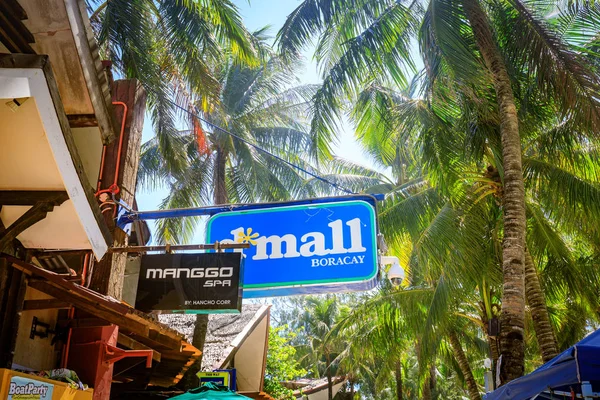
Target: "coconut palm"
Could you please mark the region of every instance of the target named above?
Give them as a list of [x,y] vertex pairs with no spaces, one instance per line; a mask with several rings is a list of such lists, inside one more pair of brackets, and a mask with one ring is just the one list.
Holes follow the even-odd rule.
[[[343,334],[349,346],[339,357],[350,357],[352,362],[359,364],[369,360],[378,360],[378,382],[386,382],[388,376],[395,376],[396,394],[398,399],[403,399],[402,365],[411,348],[415,348],[419,361],[419,366],[422,398],[431,398],[437,372],[436,359],[456,370],[455,376],[461,376],[469,390],[469,395],[472,400],[480,399],[479,389],[471,368],[471,364],[475,354],[485,354],[487,347],[478,337],[478,325],[473,325],[470,319],[463,317],[470,312],[464,304],[468,302],[465,297],[456,296],[451,302],[456,306],[444,305],[440,294],[446,290],[449,280],[440,279],[433,288],[424,286],[420,288],[404,289],[394,289],[384,284],[377,294],[354,307],[347,317],[342,319],[331,333],[329,340],[334,340]],[[461,342],[463,337],[469,345],[469,357],[465,354]],[[463,304],[458,306],[459,297]]]
[[[278,57],[272,56],[266,63],[258,67],[241,67],[231,59],[215,72],[218,77],[221,90],[218,100],[210,104],[209,110],[202,113],[202,106],[194,106],[194,112],[187,115],[191,129],[179,133],[178,139],[186,154],[186,170],[176,173],[165,166],[171,161],[162,158],[160,137],[155,137],[143,145],[139,177],[142,186],[149,187],[166,185],[170,192],[161,204],[161,208],[195,207],[201,205],[285,200],[311,194],[304,184],[305,175],[288,163],[293,163],[311,169],[309,162],[312,156],[308,150],[312,144],[306,128],[308,121],[308,101],[316,89],[314,85],[294,86],[293,70],[282,62]],[[163,242],[180,243],[191,239],[197,219],[166,219],[159,222],[157,239]]]
[[260,57],[252,38],[244,26],[237,8],[231,1],[151,0],[88,0],[90,20],[100,47],[101,58],[111,61],[119,76],[126,78],[136,78],[141,82],[147,92],[154,130],[160,144],[158,150],[166,161],[165,166],[175,173],[184,171],[187,167],[185,153],[176,129],[179,115],[173,103],[187,107],[188,103],[199,96],[214,99],[218,96],[220,83],[213,71],[214,65],[219,65],[229,54],[241,65],[258,65]]
[[284,54],[295,54],[313,35],[320,34],[316,47],[332,49],[325,52],[330,56],[320,61],[326,66],[323,86],[315,96],[313,134],[323,136],[341,105],[343,96],[352,96],[360,86],[376,77],[399,82],[407,80],[403,69],[410,64],[410,54],[407,50],[408,39],[419,24],[421,48],[431,82],[448,77],[473,91],[476,96],[481,95],[481,87],[490,89],[483,96],[493,100],[493,112],[498,118],[503,188],[503,291],[502,326],[500,345],[502,354],[501,377],[504,383],[523,374],[524,362],[525,286],[524,281],[526,212],[518,112],[513,85],[523,75],[537,82],[537,90],[544,99],[553,99],[560,117],[571,119],[576,126],[582,126],[597,132],[600,125],[600,109],[597,92],[597,78],[585,54],[577,53],[554,27],[545,21],[539,3],[548,7],[548,2],[524,2],[517,0],[483,2],[478,0],[451,1],[447,0],[431,0],[422,16],[419,3],[359,1],[350,10],[335,1],[316,2],[306,0],[289,16],[278,37]]
[[326,340],[338,321],[348,313],[349,309],[334,295],[328,295],[324,297],[314,296],[307,296],[303,302],[303,309],[292,325],[301,329],[304,336],[303,346],[298,349],[303,365],[317,377],[327,376],[328,384],[328,400],[333,400],[333,378],[338,370],[334,361],[342,350],[345,344],[342,337],[337,337],[335,341]]
[[[498,277],[494,271],[499,264],[500,251],[501,213],[499,206],[502,196],[501,186],[493,155],[483,160],[489,166],[485,173],[463,173],[462,186],[467,185],[462,192],[442,190],[439,185],[432,185],[437,174],[452,170],[455,176],[458,164],[450,157],[457,152],[444,152],[448,157],[438,157],[436,151],[429,155],[423,143],[413,139],[428,135],[426,130],[436,126],[435,121],[445,116],[433,105],[381,86],[368,88],[361,96],[356,110],[358,133],[367,152],[382,164],[392,166],[392,175],[400,177],[392,178],[345,161],[336,165],[328,179],[337,180],[359,191],[388,192],[388,199],[380,214],[381,225],[386,237],[399,252],[409,253],[404,264],[410,266],[410,280],[414,285],[424,278],[430,282],[438,282],[440,272],[451,269],[450,276],[458,276],[461,289],[468,282],[475,282],[479,296],[480,310],[474,314],[481,329],[487,332],[487,322],[497,316],[499,299],[492,299]],[[528,244],[535,256],[527,255],[527,300],[535,334],[543,360],[551,359],[560,349],[558,342],[564,343],[561,325],[568,325],[548,311],[547,302],[551,309],[573,297],[578,299],[575,308],[591,310],[584,315],[595,316],[596,291],[600,284],[594,270],[580,261],[581,257],[571,243],[587,244],[595,227],[562,225],[584,220],[595,225],[597,187],[594,183],[598,168],[593,137],[581,134],[567,136],[555,114],[541,109],[521,116],[524,134],[528,142],[524,155],[526,170],[541,168],[534,174],[527,174]],[[480,116],[474,122],[464,123],[461,119],[472,119],[472,115],[451,114],[460,116],[442,125],[454,128],[446,136],[458,140],[453,144],[468,142],[468,148],[474,148],[477,140],[465,137],[465,126],[475,127],[490,137],[481,154],[499,154],[499,146],[494,146],[494,131],[486,127],[486,120]],[[488,337],[491,356],[495,363],[499,356],[495,339]],[[437,161],[437,165],[417,167],[411,160]],[[555,218],[552,210],[565,208],[572,210]],[[433,172],[433,179],[415,179],[417,172],[429,178]],[[469,225],[480,228],[458,230],[454,227]],[[543,288],[552,287],[548,302]],[[477,275],[484,265],[490,273]],[[457,248],[450,257],[445,249]],[[564,193],[573,193],[565,204]],[[444,198],[452,200],[448,203],[433,201]],[[464,264],[478,267],[464,271]],[[578,338],[585,332],[579,325]],[[587,215],[568,216],[581,211]],[[555,339],[555,331],[559,333],[560,342]],[[577,340],[570,334],[570,344]],[[551,158],[552,164],[541,161]],[[403,245],[412,238],[413,244]],[[446,101],[444,112],[450,108]],[[413,151],[407,155],[406,147]],[[429,192],[436,196],[423,196]],[[455,340],[453,348],[458,349]],[[556,264],[565,266],[559,269]]]
[[[143,144],[138,177],[142,187],[167,186],[168,194],[159,206],[168,209],[215,204],[284,200],[310,194],[304,184],[304,176],[291,163],[309,168],[311,140],[305,129],[307,114],[307,102],[316,88],[310,85],[294,87],[293,70],[272,54],[266,62],[256,67],[240,66],[232,56],[212,73],[218,78],[220,93],[216,99],[203,97],[190,104],[190,111],[186,115],[190,129],[176,134],[176,143],[183,156],[181,169],[169,168],[173,160],[164,157],[162,136],[157,136]],[[199,218],[167,218],[158,222],[157,241],[170,243],[184,243],[192,238]],[[198,314],[192,342],[198,348],[203,349],[208,322],[207,315]],[[266,39],[264,30],[254,33],[255,45],[266,58],[270,51],[264,43]],[[185,382],[193,387],[196,372],[200,364],[199,360],[194,368],[190,368]]]

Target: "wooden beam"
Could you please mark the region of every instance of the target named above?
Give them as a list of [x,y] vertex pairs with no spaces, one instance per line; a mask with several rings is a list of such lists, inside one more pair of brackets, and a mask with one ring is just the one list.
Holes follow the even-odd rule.
[[71,128],[97,127],[98,127],[98,120],[94,114],[75,114],[71,115],[67,115],[68,120]]
[[21,233],[46,217],[47,213],[52,211],[54,208],[54,204],[46,203],[38,203],[27,211],[12,224],[3,231],[0,235],[0,250],[11,242]]
[[48,57],[47,55],[23,54],[0,54],[0,68],[33,68],[42,69],[49,64]]
[[180,350],[182,347],[181,338],[177,338],[169,336],[151,328],[148,337],[155,342],[159,343],[162,345],[171,349]]
[[[118,80],[112,85],[113,101],[126,104],[127,108],[126,116],[122,105],[116,105],[115,109],[121,122],[125,116],[121,156],[118,158],[120,138],[106,147],[104,171],[101,182],[101,189],[108,189],[115,180],[115,171],[119,171],[117,184],[120,188],[119,199],[126,204],[132,205],[135,191],[146,102],[146,95],[140,83],[135,80]],[[94,265],[90,288],[118,299],[122,298],[123,278],[127,258],[123,255],[113,255],[107,254],[103,259]],[[112,214],[105,213],[107,224],[112,231],[113,239],[112,247],[119,247],[127,245],[127,235],[120,229],[115,226]],[[120,159],[119,166],[116,159]]]
[[44,67],[44,72],[53,101],[56,112],[66,145],[69,151],[73,165],[76,171],[84,193],[90,206],[96,222],[103,236],[104,240],[109,247],[112,241],[112,236],[101,212],[93,188],[90,186],[86,172],[76,146],[60,97],[58,87],[51,69],[48,62]]
[[0,329],[0,368],[9,368],[12,364],[16,342],[16,337],[26,290],[27,282],[26,276],[20,271],[12,269],[10,285],[8,289],[7,298],[4,307],[2,316],[3,320]]
[[68,199],[68,195],[66,191],[34,191],[2,190],[0,193],[0,206],[6,205],[9,206],[32,206],[38,203],[49,203],[58,206]]
[[47,270],[38,267],[32,264],[16,258],[7,254],[1,253],[0,257],[6,259],[13,268],[20,269],[28,275],[38,277],[46,280],[61,290],[71,294],[77,298],[81,298],[86,299],[98,306],[112,311],[122,315],[129,313],[132,309],[130,306],[100,295],[89,289],[66,281],[63,276]]
[[129,349],[134,350],[153,350],[153,360],[157,362],[161,362],[161,353],[160,353],[153,349],[121,333],[118,333],[118,338],[117,340],[118,344]]
[[148,327],[121,314],[111,310],[104,309],[97,303],[92,300],[77,296],[75,293],[60,289],[47,282],[40,281],[38,282],[31,282],[30,286],[60,300],[66,301],[72,304],[77,308],[113,324],[118,325],[123,332],[131,332],[137,335],[148,337],[150,331]]
[[92,250],[51,250],[47,251],[41,250],[32,250],[31,253],[33,257],[44,257],[67,256],[82,256],[92,254]]
[[4,303],[7,301],[8,291],[10,287],[10,277],[13,270],[12,268],[9,268],[9,265],[6,259],[0,258],[0,320],[3,320],[4,311]]
[[9,7],[11,8],[12,12],[12,13],[17,19],[22,20],[28,19],[27,13],[26,12],[17,0],[3,0],[4,6]]
[[0,54],[0,68],[25,68],[42,69],[48,88],[65,143],[69,153],[73,167],[77,174],[81,188],[75,188],[84,194],[90,207],[96,222],[103,237],[104,241],[108,247],[112,242],[111,234],[98,205],[94,190],[90,184],[81,159],[78,152],[60,96],[59,90],[47,56],[24,54]]
[[71,325],[73,327],[102,327],[107,326],[112,324],[109,322],[100,318],[77,318],[72,320]]
[[26,15],[23,9],[16,0],[3,0],[0,10],[0,40],[11,53],[20,53],[35,54],[35,52],[29,44],[35,42],[34,37],[21,20]]
[[52,299],[43,299],[41,300],[25,300],[23,307],[23,311],[34,310],[55,309],[59,309],[70,308],[72,304],[60,300]]
[[64,0],[64,4],[68,17],[74,41],[77,51],[91,102],[94,108],[94,112],[98,119],[98,124],[104,145],[110,144],[116,138],[119,127],[113,111],[111,99],[110,90],[107,79],[101,60],[97,43],[88,16],[88,12],[85,1],[77,0]]

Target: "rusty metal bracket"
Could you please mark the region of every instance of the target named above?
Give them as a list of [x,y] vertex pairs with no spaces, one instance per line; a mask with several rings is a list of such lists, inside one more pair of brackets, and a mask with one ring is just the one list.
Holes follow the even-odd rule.
[[153,350],[124,350],[111,345],[104,343],[105,349],[103,359],[104,362],[111,363],[121,360],[125,358],[136,357],[142,357],[146,358],[146,368],[151,368],[152,364]]
[[[50,334],[54,335],[55,334],[55,330],[51,330],[49,324],[39,321],[37,317],[33,316],[32,324],[30,334],[30,339],[35,339],[36,335],[37,336],[41,338],[48,338]],[[45,330],[39,331],[38,331],[38,327],[41,327]]]
[[153,352],[151,349],[147,350],[124,350],[106,343],[103,341],[99,340],[97,341],[82,343],[75,343],[70,346],[83,347],[98,346],[99,344],[102,348],[102,362],[112,364],[118,361],[126,358],[141,357],[146,358],[146,368],[152,368]]

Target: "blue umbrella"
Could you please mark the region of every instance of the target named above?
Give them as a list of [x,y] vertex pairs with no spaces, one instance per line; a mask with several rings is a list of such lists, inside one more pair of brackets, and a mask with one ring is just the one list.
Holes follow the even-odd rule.
[[529,374],[511,382],[484,396],[485,400],[522,400],[571,399],[572,393],[582,395],[586,398],[600,398],[600,394],[593,391],[600,392],[600,330],[597,330],[579,342]]

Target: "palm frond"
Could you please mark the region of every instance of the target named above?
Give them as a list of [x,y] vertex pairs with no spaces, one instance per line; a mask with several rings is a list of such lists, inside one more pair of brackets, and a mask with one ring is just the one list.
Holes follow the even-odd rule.
[[537,15],[534,9],[529,7],[520,0],[509,0],[506,7],[501,11],[506,15],[502,20],[505,25],[501,28],[505,38],[505,50],[511,63],[516,66],[521,66],[526,74],[537,82],[540,90],[549,98],[553,98],[559,102],[563,119],[570,119],[578,126],[591,128],[596,133],[600,128],[600,82],[597,75],[583,57],[571,50],[567,44],[554,32],[549,24],[545,22],[541,15]]

